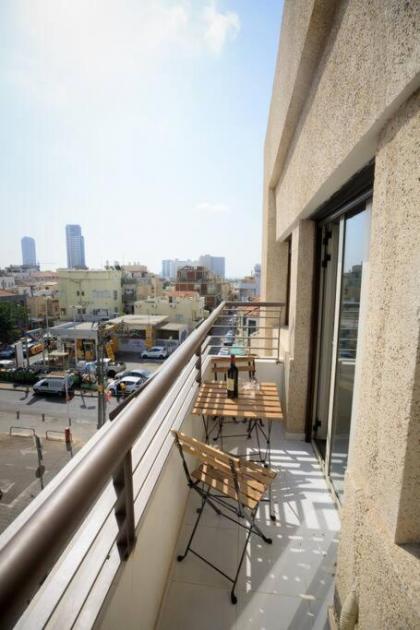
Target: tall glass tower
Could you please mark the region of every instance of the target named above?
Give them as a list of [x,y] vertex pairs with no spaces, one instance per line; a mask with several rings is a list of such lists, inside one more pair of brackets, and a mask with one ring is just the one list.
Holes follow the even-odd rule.
[[67,258],[67,268],[75,268],[86,269],[84,238],[82,234],[80,225],[66,225],[66,236]]
[[36,266],[36,255],[35,240],[31,237],[26,236],[21,239],[22,261],[23,265],[30,266]]

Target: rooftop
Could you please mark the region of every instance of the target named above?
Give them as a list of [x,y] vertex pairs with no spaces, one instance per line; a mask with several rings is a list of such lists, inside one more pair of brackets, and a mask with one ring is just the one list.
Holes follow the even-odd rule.
[[168,322],[166,323],[160,327],[160,330],[167,330],[171,331],[178,330],[183,330],[187,328],[186,324],[180,323]]
[[173,297],[199,297],[199,293],[195,291],[186,291],[178,290],[180,291],[173,290],[171,291],[167,291],[164,296]]
[[3,289],[0,289],[0,297],[15,297],[19,294],[12,292],[8,291]]
[[131,315],[128,315],[121,316],[110,320],[110,324],[119,324],[123,323],[129,328],[141,327],[150,326],[158,326],[168,321],[168,316],[154,315],[139,315],[135,314]]

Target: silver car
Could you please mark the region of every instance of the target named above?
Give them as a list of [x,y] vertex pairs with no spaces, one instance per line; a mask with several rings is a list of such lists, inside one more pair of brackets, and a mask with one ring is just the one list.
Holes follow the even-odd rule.
[[137,377],[132,376],[128,376],[121,379],[117,379],[111,382],[107,387],[107,391],[111,392],[111,395],[116,396],[118,391],[117,388],[120,384],[124,385],[123,391],[125,395],[129,394],[136,390],[144,381],[144,379]]
[[165,346],[155,346],[150,349],[151,350],[146,350],[142,352],[141,357],[143,359],[164,359],[168,357],[168,352]]

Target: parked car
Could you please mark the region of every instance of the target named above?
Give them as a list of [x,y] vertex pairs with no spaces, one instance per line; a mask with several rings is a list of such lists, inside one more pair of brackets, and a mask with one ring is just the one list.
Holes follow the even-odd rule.
[[238,356],[245,356],[247,353],[245,348],[238,346],[233,346],[231,347],[225,347],[220,349],[218,353],[218,356],[229,356],[233,354],[233,355]]
[[151,373],[149,370],[131,369],[127,370],[125,370],[117,373],[115,376],[116,379],[121,379],[128,376],[132,376],[142,378],[143,380],[147,380],[150,377]]
[[151,350],[146,350],[142,352],[141,357],[143,359],[164,359],[168,357],[168,353],[167,349],[163,346],[155,346],[150,349]]
[[0,361],[0,369],[7,370],[14,369],[16,366],[16,364],[14,360],[7,359],[3,359],[1,360]]
[[[104,358],[103,361],[105,374],[110,378],[114,378],[118,372],[125,370],[126,366],[125,362],[120,362],[113,361],[108,358]],[[78,361],[76,366],[79,371],[83,373],[90,372],[96,372],[97,368],[97,361]]]
[[120,372],[125,370],[126,369],[126,365],[124,362],[120,361],[112,361],[108,359],[104,359],[104,361],[106,368],[106,373],[108,377],[113,378]]
[[[40,380],[33,385],[33,390],[35,394],[40,395],[48,395],[65,396],[66,392],[66,385],[65,381],[66,377],[62,376],[63,377],[47,377]],[[68,383],[67,389],[70,391],[74,385],[70,377]]]
[[232,330],[229,330],[226,334],[224,338],[223,343],[226,346],[232,346],[234,341],[234,334]]
[[109,384],[107,388],[107,391],[111,392],[112,396],[116,396],[117,392],[117,386],[123,383],[125,386],[124,393],[127,394],[131,393],[137,389],[145,381],[140,377],[128,376],[121,379],[116,379]]
[[8,346],[4,346],[0,351],[0,359],[11,359],[15,357],[16,351],[14,346],[10,345]]

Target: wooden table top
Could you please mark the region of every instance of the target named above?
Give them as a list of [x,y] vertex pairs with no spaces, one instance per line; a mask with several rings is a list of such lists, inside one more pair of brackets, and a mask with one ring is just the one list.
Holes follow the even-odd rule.
[[255,419],[257,418],[278,421],[283,419],[281,405],[276,384],[274,383],[261,383],[259,392],[252,393],[248,390],[243,393],[240,389],[238,399],[231,399],[227,398],[226,386],[225,382],[215,382],[211,383],[204,383],[200,386],[198,394],[192,411],[193,415],[236,417],[250,419]]

